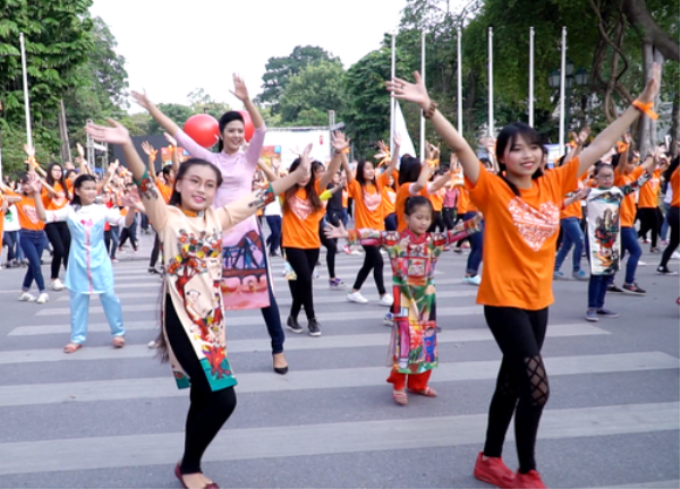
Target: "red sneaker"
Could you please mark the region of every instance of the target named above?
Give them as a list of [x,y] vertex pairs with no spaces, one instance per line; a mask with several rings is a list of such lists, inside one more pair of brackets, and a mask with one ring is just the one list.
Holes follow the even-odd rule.
[[547,489],[541,478],[539,473],[535,470],[532,470],[525,474],[522,474],[518,472],[515,476],[512,487],[520,489]]
[[485,461],[481,451],[477,458],[473,473],[474,477],[479,480],[496,486],[502,488],[513,488],[514,473],[505,465],[500,457],[487,457]]

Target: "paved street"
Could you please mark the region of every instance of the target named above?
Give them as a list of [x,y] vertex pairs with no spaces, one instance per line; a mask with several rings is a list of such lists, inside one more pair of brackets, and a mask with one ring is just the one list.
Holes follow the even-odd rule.
[[[475,305],[476,288],[461,283],[466,257],[448,252],[439,263],[437,278],[440,364],[431,379],[440,396],[435,399],[411,396],[405,408],[393,403],[386,364],[389,329],[381,323],[386,309],[377,305],[377,293],[371,279],[363,289],[372,302],[364,306],[345,302],[345,293],[328,290],[324,258],[314,292],[322,337],[287,334],[286,351],[291,370],[285,377],[272,372],[268,336],[259,311],[233,312],[227,315],[229,356],[239,382],[237,410],[205,455],[203,468],[221,487],[348,488],[490,488],[472,477],[473,464],[483,442],[487,410],[501,356],[484,322],[481,306]],[[150,237],[144,235],[142,249],[133,259],[128,251],[115,266],[117,292],[122,301],[127,330],[127,347],[114,351],[99,300],[92,300],[87,347],[70,356],[62,353],[69,331],[68,291],[50,293],[50,302],[42,306],[16,301],[25,268],[0,270],[0,488],[180,488],[172,470],[182,451],[188,391],[177,391],[168,366],[158,362],[146,345],[157,334],[160,279],[146,271]],[[680,428],[678,277],[662,277],[653,272],[659,256],[643,255],[648,265],[639,268],[638,284],[648,290],[647,296],[607,295],[607,306],[621,313],[621,318],[591,323],[584,321],[587,282],[561,281],[554,284],[555,297],[544,351],[552,392],[541,426],[537,448],[538,467],[548,487],[579,488],[604,487],[679,487]],[[282,260],[272,263],[283,321],[291,304],[287,284],[281,275]],[[363,258],[338,255],[338,275],[351,285]],[[512,469],[518,467],[511,428],[503,457]],[[670,267],[677,271],[680,263],[673,259]]]

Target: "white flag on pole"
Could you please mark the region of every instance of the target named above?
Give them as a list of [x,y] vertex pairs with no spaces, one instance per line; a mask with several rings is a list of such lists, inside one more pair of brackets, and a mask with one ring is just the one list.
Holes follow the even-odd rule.
[[417,158],[417,155],[412,140],[409,135],[405,120],[398,101],[395,101],[395,135],[397,135],[401,138],[400,157],[407,154]]

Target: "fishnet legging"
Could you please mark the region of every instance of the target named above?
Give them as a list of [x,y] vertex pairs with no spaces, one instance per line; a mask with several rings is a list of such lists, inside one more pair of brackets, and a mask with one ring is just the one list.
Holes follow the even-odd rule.
[[512,308],[493,308],[485,307],[485,313],[490,329],[504,354],[498,376],[495,391],[490,405],[488,426],[484,454],[490,457],[501,457],[506,432],[515,413],[515,435],[521,472],[525,473],[536,468],[534,453],[536,437],[542,411],[549,398],[550,392],[548,378],[540,352],[543,342],[547,320],[547,310],[542,314],[538,311],[527,312]]

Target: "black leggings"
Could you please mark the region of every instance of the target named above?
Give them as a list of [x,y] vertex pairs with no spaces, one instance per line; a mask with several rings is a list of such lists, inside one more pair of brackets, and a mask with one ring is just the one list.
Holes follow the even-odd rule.
[[656,208],[638,208],[638,216],[640,220],[640,228],[638,234],[639,238],[646,237],[647,233],[651,230],[651,247],[656,249],[659,233],[660,233],[663,216],[659,208],[655,207]]
[[[119,240],[118,247],[120,250],[129,238],[129,240],[133,249],[137,252],[137,244],[138,246],[137,240],[136,233],[133,227],[124,227],[121,233],[120,239]],[[134,222],[132,226],[137,226]]]
[[457,213],[456,208],[443,207],[442,213],[442,217],[447,230],[452,230],[454,227],[454,223],[456,220],[456,215]]
[[157,233],[156,232],[152,250],[150,258],[149,268],[155,268],[159,255],[161,246],[159,237]]
[[432,223],[427,232],[435,232],[438,228],[440,232],[446,231],[446,226],[441,211],[433,211],[433,218]]
[[534,453],[537,432],[542,411],[549,398],[549,388],[548,379],[540,352],[545,338],[548,319],[548,308],[536,311],[529,311],[517,308],[484,306],[486,322],[503,354],[495,391],[490,405],[484,455],[488,457],[501,457],[506,431],[515,412],[515,433],[520,473],[526,473],[536,468]]
[[670,236],[669,245],[664,249],[660,266],[666,267],[673,253],[677,248],[680,243],[680,208],[671,206],[666,216],[670,229]]
[[207,447],[233,412],[236,406],[236,397],[233,386],[213,392],[191,343],[179,319],[169,296],[165,298],[165,329],[170,346],[181,367],[191,379],[190,398],[191,402],[186,421],[185,443],[184,454],[180,466],[180,473],[185,474],[191,474],[201,472],[201,459]]
[[[322,245],[326,248],[326,261],[330,280],[336,278],[335,271],[335,260],[337,252],[337,238],[330,239],[326,237],[323,227],[323,219],[319,225],[319,234]],[[339,220],[335,222],[331,222],[331,225],[338,226]],[[326,218],[330,220],[328,214]]]
[[55,222],[46,224],[45,231],[52,247],[53,251],[53,255],[51,265],[51,279],[54,280],[58,278],[62,262],[65,270],[67,267],[68,258],[70,247],[70,233],[66,222]]
[[310,249],[303,249],[286,247],[285,250],[287,260],[295,272],[297,277],[296,280],[288,281],[291,293],[293,299],[290,314],[292,318],[297,319],[302,306],[304,306],[307,319],[314,319],[315,317],[313,298],[313,291],[312,274],[318,260],[320,248]]
[[376,246],[362,246],[365,252],[365,257],[363,265],[359,271],[353,286],[354,290],[359,291],[371,270],[373,269],[374,278],[378,291],[381,296],[386,294],[383,277],[383,267],[384,265],[382,256],[380,253],[380,247]]

